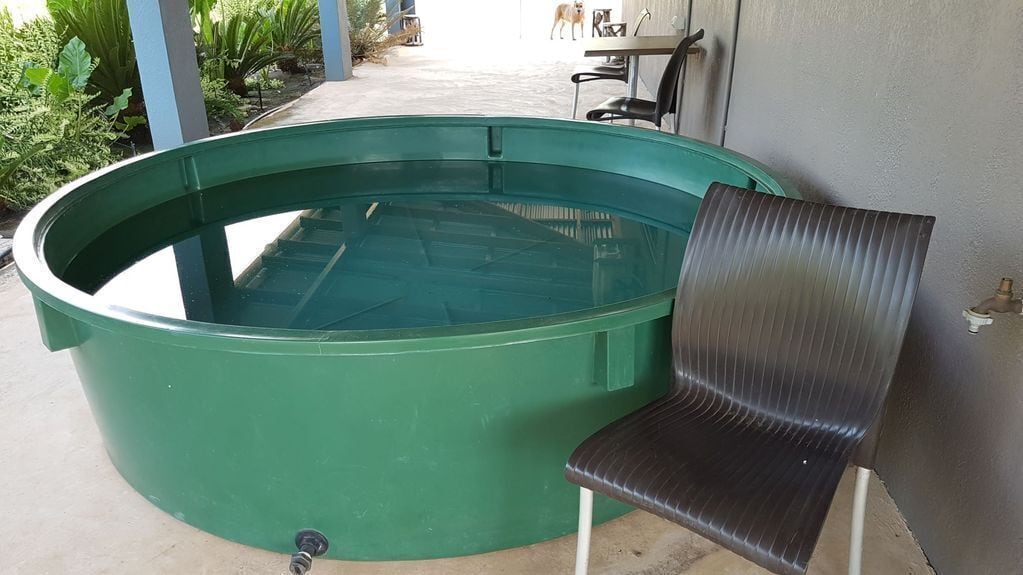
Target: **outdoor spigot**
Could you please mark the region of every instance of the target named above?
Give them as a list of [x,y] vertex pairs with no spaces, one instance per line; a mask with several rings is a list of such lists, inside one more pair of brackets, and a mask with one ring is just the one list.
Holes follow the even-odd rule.
[[977,334],[982,326],[993,324],[992,312],[999,313],[1010,313],[1023,314],[1023,299],[1013,299],[1013,278],[1002,278],[994,296],[990,297],[976,306],[963,310],[962,315],[967,320],[969,333]]
[[979,314],[969,309],[965,309],[962,313],[963,317],[968,321],[968,332],[971,334],[978,334],[980,327],[992,324],[993,320],[989,314]]
[[312,563],[313,558],[323,555],[329,549],[329,543],[326,537],[321,533],[312,529],[305,529],[298,532],[295,537],[295,545],[299,550],[291,556],[291,561],[289,567],[289,572],[294,575],[305,575],[311,571]]

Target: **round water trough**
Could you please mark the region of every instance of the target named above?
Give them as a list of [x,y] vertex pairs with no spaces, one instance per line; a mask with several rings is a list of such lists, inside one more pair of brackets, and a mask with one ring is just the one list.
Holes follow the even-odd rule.
[[[127,481],[155,505],[189,524],[238,542],[290,553],[296,531],[312,527],[330,538],[328,557],[374,560],[456,556],[528,544],[573,532],[578,492],[561,477],[566,456],[587,435],[663,393],[669,380],[669,324],[673,292],[688,230],[704,190],[715,181],[791,196],[793,191],[755,162],[715,146],[651,131],[558,120],[467,117],[398,117],[317,123],[214,138],[118,164],[65,187],[30,212],[17,233],[14,258],[33,296],[45,344],[52,350],[69,349],[112,461]],[[597,498],[596,521],[617,517],[628,508]]]

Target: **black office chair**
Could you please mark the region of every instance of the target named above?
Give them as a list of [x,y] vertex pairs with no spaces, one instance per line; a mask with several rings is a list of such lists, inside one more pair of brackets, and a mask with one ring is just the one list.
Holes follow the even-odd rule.
[[[584,65],[576,66],[570,79],[575,84],[571,118],[576,119],[577,113],[580,84],[597,80],[615,80],[627,82],[628,78],[628,68],[626,63],[609,63],[601,65]],[[637,36],[644,21],[650,18],[651,14],[645,7],[640,13],[633,30],[633,36]]]
[[623,119],[643,120],[655,124],[659,130],[664,115],[675,112],[678,78],[690,46],[704,37],[704,30],[700,29],[695,33],[682,39],[671,55],[659,81],[655,102],[639,98],[617,97],[609,98],[586,114],[587,120],[600,121]]
[[[586,573],[593,490],[680,524],[778,574],[804,574],[839,482],[848,463],[865,464],[853,455],[881,415],[908,323],[934,221],[932,217],[863,210],[799,201],[714,183],[703,200],[686,249],[672,317],[673,384],[665,396],[602,429],[584,441],[568,459],[566,477],[582,489],[577,574]],[[868,469],[857,471],[849,573],[859,573]]]

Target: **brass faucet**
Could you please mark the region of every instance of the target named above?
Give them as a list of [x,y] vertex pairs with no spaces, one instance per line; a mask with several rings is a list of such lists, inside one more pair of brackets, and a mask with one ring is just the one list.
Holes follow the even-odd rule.
[[962,315],[969,322],[968,331],[972,334],[977,334],[980,327],[994,323],[990,313],[1008,313],[1023,314],[1023,299],[1013,299],[1013,278],[1002,278],[994,296],[986,299],[976,306],[963,311]]

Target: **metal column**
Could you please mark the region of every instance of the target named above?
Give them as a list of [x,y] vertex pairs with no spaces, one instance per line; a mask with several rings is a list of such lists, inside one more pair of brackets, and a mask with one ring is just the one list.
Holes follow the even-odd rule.
[[321,35],[326,81],[339,81],[346,80],[352,77],[352,65],[348,18],[345,0],[318,0],[321,28]]
[[128,0],[128,11],[147,112],[149,128],[152,134],[154,147],[159,150],[174,147],[209,135],[205,108],[201,90],[191,20],[189,14],[188,0]]
[[[155,150],[168,149],[209,135],[207,118],[201,88],[188,0],[128,0],[128,11],[146,105],[147,119]],[[184,307],[187,318],[205,321],[216,321],[214,311],[222,308],[223,298],[233,297],[234,289],[224,229],[208,230],[201,235],[174,245],[174,251]]]

